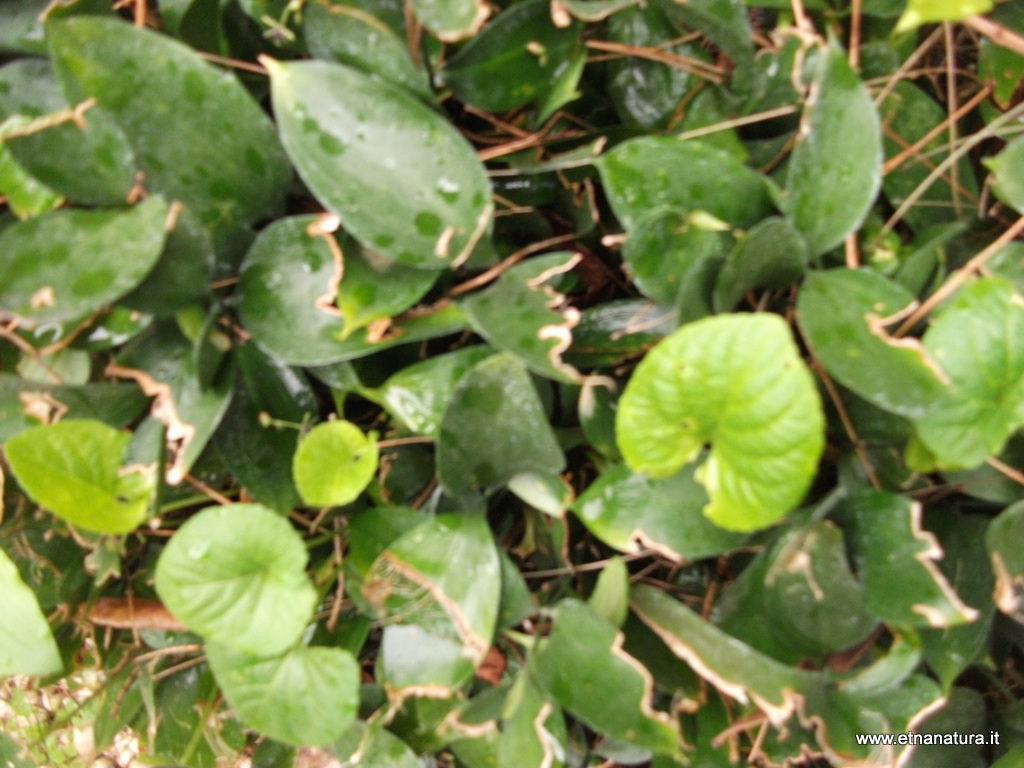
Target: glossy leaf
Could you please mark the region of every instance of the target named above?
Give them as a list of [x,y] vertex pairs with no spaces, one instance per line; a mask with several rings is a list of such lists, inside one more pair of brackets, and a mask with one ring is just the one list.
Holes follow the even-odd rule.
[[481,0],[412,0],[411,5],[416,18],[442,42],[455,42],[472,36],[479,30],[490,14],[490,7]]
[[985,535],[985,541],[991,561],[995,582],[993,601],[1000,611],[1012,618],[1020,624],[1024,624],[1024,556],[1021,552],[1019,543],[1024,532],[1024,504],[1018,502],[1004,510],[992,521]]
[[950,691],[958,676],[984,653],[995,609],[993,600],[994,588],[994,564],[990,563],[986,546],[986,534],[990,521],[986,515],[944,515],[942,530],[936,531],[945,554],[939,565],[951,586],[969,606],[977,606],[979,617],[972,623],[941,629],[924,629],[920,631],[924,659],[936,674],[945,691]]
[[831,376],[863,398],[882,409],[908,417],[922,417],[945,394],[947,378],[937,362],[916,339],[891,336],[891,318],[901,316],[914,301],[914,297],[899,285],[870,270],[835,269],[811,273],[805,281],[797,300],[798,320],[803,333],[817,357]]
[[925,350],[945,372],[950,381],[949,392],[930,412],[915,422],[917,434],[943,468],[972,468],[982,463],[987,456],[998,455],[1008,439],[1024,422],[1024,304],[1008,281],[999,276],[981,279],[961,290],[930,326],[923,339]]
[[115,364],[108,367],[108,374],[135,381],[146,395],[154,398],[151,408],[152,415],[166,426],[169,464],[164,474],[169,485],[176,485],[182,481],[212,437],[229,406],[233,389],[234,367],[226,366],[209,382],[202,381],[195,347],[180,331],[174,323],[164,322],[152,326],[123,348]]
[[305,572],[307,553],[301,538],[285,518],[258,504],[238,504],[207,508],[184,523],[167,544],[156,566],[156,590],[169,610],[188,627],[209,640],[257,657],[277,656],[296,642],[311,617],[317,595]]
[[[670,119],[692,83],[693,76],[679,67],[636,57],[622,57],[608,62],[608,77],[607,88],[613,104],[623,122],[650,129],[663,127]],[[673,55],[701,58],[700,47],[692,42],[664,47],[664,42],[680,37],[680,29],[670,21],[661,8],[654,4],[638,5],[610,15],[607,24],[607,37],[611,42],[640,47],[657,47]],[[571,2],[566,4],[571,13],[573,8]]]
[[22,579],[15,565],[4,551],[0,550],[0,609],[5,619],[0,625],[0,676],[6,677],[16,675],[48,675],[60,672],[63,668],[63,663],[49,626],[30,587]]
[[633,473],[624,465],[616,465],[607,470],[585,490],[572,506],[573,511],[590,532],[607,544],[621,551],[632,552],[647,548],[655,549],[663,556],[678,561],[700,559],[728,551],[740,545],[745,537],[724,530],[699,513],[708,501],[706,490],[693,478],[693,469],[687,468],[666,478],[656,479]]
[[575,365],[593,367],[614,366],[641,355],[676,328],[674,313],[645,299],[619,299],[589,308],[581,313],[580,321],[573,331],[573,343],[565,356]]
[[342,506],[355,500],[371,481],[376,473],[379,458],[375,434],[365,435],[355,424],[340,420],[318,424],[302,439],[294,456],[293,471],[296,487],[307,506]]
[[[64,122],[25,136],[7,139],[5,144],[19,164],[36,179],[75,202],[94,205],[115,205],[125,203],[134,180],[135,158],[127,139],[110,114],[94,107],[84,112],[82,123]],[[14,61],[0,69],[0,118],[16,114],[34,118],[67,110],[69,106],[51,62],[46,59],[26,58]]]
[[987,160],[986,164],[995,176],[995,182],[994,189],[998,197],[1021,213],[1024,213],[1024,155],[1024,139],[1018,138],[1009,143],[993,158]]
[[496,626],[502,573],[492,535],[483,515],[472,512],[443,514],[421,523],[392,542],[370,567],[362,591],[379,617],[392,620],[385,630],[381,652],[380,673],[392,689],[451,689],[467,678],[486,655]]
[[[456,332],[466,327],[460,310],[453,306],[428,315],[395,319],[382,337],[366,329],[350,330],[334,302],[340,295],[337,279],[340,272],[325,236],[310,234],[310,227],[319,221],[314,215],[281,218],[260,233],[243,262],[240,283],[239,314],[246,329],[261,346],[281,360],[293,365],[320,366],[360,357],[392,346]],[[357,289],[350,300],[360,295]]]
[[283,63],[264,59],[271,73],[273,102],[284,146],[310,190],[363,245],[407,266],[436,270],[462,263],[489,228],[492,208],[488,180],[470,145],[447,121],[403,91],[344,65],[316,61]]
[[745,227],[767,216],[773,208],[766,181],[754,171],[723,151],[692,141],[682,142],[668,137],[643,137],[620,144],[595,162],[604,184],[604,188],[617,218],[629,230],[643,217],[662,205],[686,213],[702,210],[729,224]]
[[660,343],[640,362],[619,402],[615,433],[623,456],[632,469],[656,477],[668,477],[698,457],[705,443],[711,442],[710,454],[694,475],[711,498],[703,511],[715,524],[731,530],[750,531],[773,524],[799,503],[814,476],[824,443],[824,420],[817,391],[783,321],[771,315],[722,315],[686,325]]
[[498,354],[477,363],[457,384],[441,420],[437,450],[437,470],[440,483],[451,495],[460,496],[478,490],[490,492],[520,473],[557,474],[563,469],[565,460],[552,432],[533,384],[523,365],[507,354]]
[[487,345],[477,345],[427,359],[409,366],[389,377],[377,394],[389,412],[407,428],[418,434],[436,437],[449,399],[456,385],[469,370],[483,359],[494,353]]
[[[592,728],[660,754],[678,755],[679,732],[676,723],[667,713],[654,710],[651,703],[653,683],[647,671],[621,649],[622,637],[613,625],[583,602],[570,598],[560,601],[555,611],[554,628],[536,657],[536,678],[542,687],[566,709]],[[618,693],[613,699],[605,694],[612,690]]]
[[250,655],[218,643],[207,643],[205,652],[218,682],[232,708],[246,724],[273,739],[293,745],[327,745],[344,733],[355,720],[359,699],[359,667],[352,655],[340,648],[298,646],[280,656]]
[[128,139],[148,190],[185,202],[210,230],[224,230],[278,213],[291,172],[269,119],[232,74],[223,73],[201,59],[194,50],[152,30],[137,27],[115,18],[84,17],[48,23],[47,34],[55,66],[69,100],[75,103],[94,96],[99,108],[109,113]]
[[926,23],[952,21],[958,21],[966,17],[989,12],[992,8],[992,2],[988,0],[909,0],[906,9],[897,23],[895,32],[906,32]]
[[685,27],[700,31],[719,48],[729,55],[736,68],[736,76],[741,84],[753,62],[754,51],[751,39],[751,28],[743,3],[738,0],[692,0],[686,3],[671,2],[663,0],[655,1],[670,17],[676,18]]
[[75,320],[114,302],[139,284],[156,263],[164,244],[167,207],[162,198],[154,197],[128,210],[116,211],[58,210],[7,227],[0,235],[0,270],[5,278],[0,290],[0,316],[19,317],[30,325]]
[[516,4],[498,16],[451,59],[444,70],[445,81],[459,100],[491,112],[499,112],[519,107],[542,98],[580,47],[581,25],[575,22],[557,27],[552,19],[549,3],[544,0],[528,0]]
[[729,228],[698,211],[687,215],[676,211],[665,211],[638,220],[630,230],[622,250],[623,257],[633,281],[647,297],[661,304],[674,307],[679,302],[694,297],[705,306],[705,311],[694,313],[692,309],[686,313],[692,318],[698,318],[710,313],[702,277],[707,264],[718,265],[730,249],[729,236],[722,230]]
[[561,355],[572,344],[572,330],[579,318],[579,311],[567,305],[566,297],[557,291],[558,280],[580,261],[577,254],[555,253],[537,257],[508,270],[489,288],[466,299],[461,306],[474,330],[496,347],[515,356],[534,372],[546,377],[565,382],[577,382],[580,378],[579,372],[562,361]]
[[504,768],[532,768],[542,765],[558,768],[563,764],[564,745],[566,741],[564,718],[560,707],[551,701],[538,686],[527,668],[516,680],[507,697],[502,720],[502,731],[497,750],[499,764]]
[[783,289],[797,281],[803,275],[808,259],[806,244],[788,221],[780,217],[771,217],[758,223],[739,239],[735,247],[727,257],[715,281],[713,304],[716,311],[731,311],[745,293],[753,288]]
[[29,174],[12,156],[6,144],[0,144],[0,191],[11,211],[20,219],[26,219],[57,207],[63,202],[64,198]]
[[423,762],[406,743],[383,727],[379,721],[365,722],[357,720],[334,745],[332,750],[342,761],[345,768],[423,768]]
[[845,52],[831,46],[820,51],[791,158],[787,174],[784,211],[794,226],[806,239],[811,258],[816,257],[834,248],[862,223],[878,192],[881,180],[882,151],[879,119],[870,94],[855,72],[849,66]]
[[977,620],[978,612],[962,602],[936,564],[944,555],[935,536],[921,527],[921,505],[889,492],[860,493],[849,501],[854,526],[848,529],[861,580],[864,586],[867,608],[880,618],[895,624],[944,628]]
[[303,13],[303,35],[314,58],[338,62],[375,74],[420,96],[428,99],[432,97],[427,77],[423,71],[417,69],[410,58],[407,44],[380,18],[354,3],[320,1],[306,4]]
[[23,488],[38,504],[71,523],[88,530],[104,533],[126,533],[135,529],[145,520],[156,485],[156,466],[123,468],[121,463],[132,436],[97,421],[72,419],[27,430],[5,442],[4,452],[14,474]]

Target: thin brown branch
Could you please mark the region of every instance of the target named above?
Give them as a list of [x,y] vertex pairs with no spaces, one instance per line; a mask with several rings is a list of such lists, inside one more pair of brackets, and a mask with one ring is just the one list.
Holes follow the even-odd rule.
[[488,270],[453,287],[449,293],[449,297],[457,296],[482,286],[494,280],[525,257],[559,244],[572,241],[578,237],[577,233],[569,233],[539,241],[523,248],[507,257],[500,263]]
[[588,40],[585,45],[590,49],[650,60],[670,66],[717,84],[722,82],[725,74],[722,69],[698,59],[668,52],[652,47],[634,46],[610,41]]

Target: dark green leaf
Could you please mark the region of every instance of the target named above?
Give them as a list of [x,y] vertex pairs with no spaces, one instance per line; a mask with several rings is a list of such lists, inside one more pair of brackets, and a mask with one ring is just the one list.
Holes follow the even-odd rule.
[[692,467],[659,480],[631,472],[625,465],[616,465],[604,472],[573,504],[573,511],[593,534],[609,545],[625,552],[637,551],[642,548],[654,548],[662,555],[678,561],[709,557],[735,548],[743,542],[744,536],[724,530],[699,513],[708,501],[705,489],[694,480]]
[[255,656],[269,657],[282,653],[296,642],[312,615],[317,595],[305,572],[308,555],[301,538],[285,518],[264,507],[254,504],[235,504],[230,506],[210,507],[189,519],[172,537],[157,563],[155,582],[157,591],[169,610],[189,628],[212,641]]
[[936,406],[914,423],[917,433],[942,468],[972,468],[982,463],[986,457],[999,454],[1010,436],[1024,424],[1024,302],[1014,291],[1012,284],[1000,276],[981,279],[961,290],[930,326],[923,339],[925,350],[946,374],[950,382],[948,394],[937,402]]
[[508,354],[498,354],[475,365],[457,384],[441,420],[437,453],[438,477],[441,484],[451,495],[460,496],[476,490],[492,491],[520,473],[558,474],[564,466],[564,458],[551,430],[536,391],[524,366]]
[[788,221],[779,217],[771,217],[760,222],[741,237],[723,265],[715,281],[713,304],[716,311],[731,311],[746,292],[754,288],[783,289],[797,281],[806,268],[808,257],[806,244]]
[[127,137],[148,189],[185,203],[210,230],[221,231],[278,213],[291,172],[269,119],[231,73],[223,73],[201,59],[195,51],[167,37],[114,18],[85,17],[48,23],[47,32],[55,66],[70,101],[77,102],[94,96],[99,108],[109,113]]
[[617,556],[611,557],[600,573],[594,589],[588,600],[588,604],[591,609],[616,627],[621,628],[628,614],[629,592],[629,573],[623,560]]
[[513,5],[494,19],[489,25],[449,61],[444,71],[445,80],[460,100],[490,112],[499,112],[519,107],[542,98],[579,49],[581,25],[575,21],[563,26],[556,26],[553,22],[549,3],[545,0],[528,0]]
[[363,245],[407,266],[436,270],[462,263],[489,228],[493,208],[487,178],[470,145],[446,120],[402,90],[344,65],[318,61],[282,63],[264,59],[271,72],[273,101],[284,145],[308,187]]
[[386,628],[381,650],[380,672],[385,683],[397,691],[422,688],[426,690],[450,689],[464,681],[487,654],[496,625],[501,584],[501,569],[493,538],[482,513],[467,512],[443,514],[419,524],[391,543],[369,568],[362,591],[379,617],[391,620]]
[[515,356],[533,371],[543,376],[565,382],[577,382],[580,378],[579,372],[561,360],[561,354],[572,344],[572,329],[579,320],[579,311],[567,305],[566,298],[551,284],[574,267],[579,261],[578,254],[554,253],[538,257],[510,269],[491,287],[466,299],[461,306],[474,329],[494,346]]
[[887,322],[901,315],[914,300],[913,296],[897,284],[870,270],[835,269],[813,273],[806,279],[798,297],[797,308],[800,327],[817,357],[831,376],[860,396],[882,409],[908,417],[920,417],[944,395],[946,378],[936,362],[915,339],[897,339],[887,332]]
[[1000,153],[993,158],[987,160],[986,164],[995,176],[995,183],[994,188],[998,197],[1021,213],[1024,213],[1024,155],[1024,138],[1017,138],[1005,146]]
[[[613,737],[623,739],[659,754],[674,755],[679,753],[679,735],[677,723],[667,713],[654,710],[651,703],[653,683],[648,672],[621,649],[622,636],[613,625],[581,601],[569,598],[560,602],[555,611],[554,628],[536,657],[536,678],[543,689],[564,707],[589,726]],[[613,698],[606,693],[613,690],[618,694]]]
[[995,581],[993,601],[1000,611],[1009,616],[1019,623],[1024,624],[1024,555],[1021,551],[1020,544],[1024,535],[1024,503],[1019,502],[1007,508],[992,521],[985,535],[985,541],[991,560]]
[[116,211],[58,210],[9,226],[0,235],[0,271],[6,277],[0,291],[1,316],[17,316],[30,324],[60,322],[78,319],[119,299],[137,285],[154,266],[164,245],[167,205],[160,197],[153,197],[129,210]]
[[834,46],[829,46],[820,52],[789,164],[786,185],[784,212],[806,241],[811,258],[817,257],[838,245],[862,223],[877,194],[881,180],[882,153],[879,118],[868,90],[848,64],[846,53]]
[[668,137],[645,137],[624,142],[596,161],[610,203],[619,221],[628,229],[655,209],[664,206],[686,213],[702,210],[727,223],[738,226],[748,226],[770,214],[773,206],[765,179],[727,153],[694,141],[682,142]]

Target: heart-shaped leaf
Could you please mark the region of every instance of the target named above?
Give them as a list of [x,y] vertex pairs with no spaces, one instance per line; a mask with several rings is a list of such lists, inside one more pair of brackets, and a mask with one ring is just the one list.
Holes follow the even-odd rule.
[[37,503],[69,522],[85,529],[105,533],[126,533],[135,529],[146,519],[157,479],[157,467],[122,467],[122,460],[132,436],[98,421],[73,419],[27,430],[5,442],[4,452],[18,482]]
[[437,270],[462,263],[490,226],[492,207],[488,179],[472,148],[448,121],[401,89],[382,82],[358,70],[339,64],[317,61],[283,63],[263,59],[271,74],[273,102],[283,143],[304,181],[315,195],[363,245],[407,266]]
[[51,631],[32,590],[24,583],[15,565],[4,551],[0,548],[0,611],[5,619],[0,624],[0,676],[6,677],[16,675],[49,675],[62,671],[63,664]]
[[0,316],[16,316],[31,324],[76,320],[114,302],[139,284],[156,263],[164,246],[167,205],[160,197],[153,197],[129,210],[57,210],[8,226],[0,235],[0,272],[5,276],[0,291]]
[[784,322],[776,315],[720,315],[685,325],[657,345],[638,365],[619,402],[616,424],[617,442],[629,467],[652,477],[669,477],[698,456],[708,441],[712,449],[694,477],[706,488],[710,500],[703,511],[714,523],[730,530],[749,531],[773,524],[799,503],[815,475],[824,444],[824,418],[817,390]]
[[155,580],[157,592],[170,611],[190,629],[213,641],[251,655],[267,657],[282,653],[296,642],[312,615],[317,595],[304,570],[308,556],[301,537],[284,518],[263,506],[254,504],[236,504],[229,506],[208,508],[189,519],[172,537],[157,563]]
[[784,211],[806,241],[812,258],[831,250],[860,225],[874,201],[881,183],[882,152],[879,118],[870,94],[848,62],[846,54],[837,47],[830,46],[820,52],[789,165],[786,183]]
[[217,681],[232,708],[246,724],[273,739],[298,746],[327,745],[342,735],[355,721],[359,700],[360,668],[351,653],[339,648],[298,646],[279,656],[245,654],[220,643],[206,643],[206,654]]
[[300,442],[293,460],[293,474],[297,488],[305,503],[310,506],[342,506],[355,500],[369,484],[377,470],[379,455],[374,432],[367,436],[355,425],[347,421],[337,420],[316,425]]

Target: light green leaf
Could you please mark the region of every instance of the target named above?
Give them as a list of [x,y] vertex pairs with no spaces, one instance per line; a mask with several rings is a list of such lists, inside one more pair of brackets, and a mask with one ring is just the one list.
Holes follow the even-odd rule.
[[950,379],[949,392],[927,414],[915,421],[917,434],[942,467],[947,469],[972,468],[1001,452],[1008,438],[1024,424],[1024,301],[1005,277],[982,278],[961,290],[930,326],[923,339],[924,348]]
[[569,598],[561,601],[555,610],[553,629],[535,658],[537,681],[556,701],[590,727],[611,737],[624,740],[658,754],[678,755],[680,736],[677,723],[668,713],[654,710],[652,706],[653,681],[645,668],[622,650],[622,635],[613,624],[578,599]]
[[347,421],[337,420],[316,425],[300,442],[293,459],[293,473],[296,486],[304,502],[309,506],[341,506],[354,501],[370,483],[376,473],[379,457],[375,432],[367,436],[355,425]]
[[1024,539],[1024,502],[1017,502],[1004,510],[992,521],[985,535],[985,541],[991,561],[995,582],[993,601],[1000,611],[1012,618],[1020,624],[1024,624],[1024,554],[1019,543]]
[[898,339],[891,336],[884,321],[903,312],[915,298],[899,285],[870,270],[833,269],[809,274],[801,289],[797,301],[798,320],[805,337],[819,360],[832,377],[864,399],[884,410],[909,417],[923,416],[946,392],[945,375],[933,359],[915,338]]
[[446,406],[458,381],[475,365],[493,353],[493,349],[486,345],[477,345],[449,353],[434,356],[406,367],[389,378],[376,393],[387,410],[407,428],[418,434],[436,437]]
[[783,211],[807,242],[810,257],[817,257],[838,245],[861,224],[874,201],[881,183],[882,150],[879,119],[871,95],[848,63],[846,54],[837,47],[829,46],[820,52],[789,165]]
[[72,524],[100,533],[127,533],[138,527],[146,518],[157,479],[156,466],[122,468],[121,463],[131,438],[130,434],[93,420],[65,420],[55,424],[29,429],[10,439],[4,444],[4,452],[15,476],[28,494],[39,504]]
[[964,604],[936,564],[944,555],[936,537],[921,526],[921,505],[904,497],[884,492],[864,492],[852,497],[848,503],[852,524],[846,527],[865,594],[866,607],[878,617],[894,624],[942,628],[971,622],[977,619],[978,611]]
[[436,270],[463,263],[489,228],[493,209],[489,181],[472,148],[452,124],[403,90],[344,65],[318,61],[281,63],[265,58],[263,63],[270,69],[273,101],[283,143],[304,181],[324,206],[339,217],[346,230],[368,248],[407,266]]
[[438,515],[409,530],[390,544],[368,570],[361,590],[378,616],[389,620],[382,643],[379,671],[387,685],[396,690],[422,687],[452,689],[470,676],[489,649],[496,626],[501,590],[501,568],[494,540],[483,513],[467,512]]
[[211,642],[206,644],[206,654],[216,678],[228,702],[245,724],[272,739],[300,746],[329,744],[343,734],[355,721],[359,700],[360,673],[358,664],[350,653],[340,648],[298,646],[289,650],[283,656],[248,655],[221,644]]
[[532,671],[527,667],[517,678],[507,696],[502,714],[502,729],[497,752],[499,765],[503,768],[536,768],[540,766],[559,768],[563,765],[566,737],[565,721],[561,708],[547,697],[533,678]]
[[824,418],[817,390],[784,322],[777,315],[718,315],[682,327],[656,346],[637,367],[620,400],[616,423],[617,441],[627,464],[634,470],[655,477],[669,477],[698,456],[706,443],[711,442],[711,452],[694,477],[706,488],[710,500],[703,512],[720,527],[740,531],[756,530],[775,523],[801,501],[814,476],[824,445]]
[[157,564],[155,580],[157,592],[169,610],[189,628],[210,640],[256,656],[272,656],[281,653],[296,642],[312,615],[317,595],[304,570],[308,556],[301,537],[285,518],[258,504],[235,504],[228,506],[206,508],[179,528],[164,550]]
[[384,728],[380,719],[367,722],[358,719],[332,747],[332,751],[342,762],[344,768],[424,768],[423,760],[402,740]]
[[986,159],[984,164],[993,172],[995,179],[994,190],[1001,200],[1016,209],[1019,213],[1024,213],[1024,137],[1018,137],[1006,145],[995,157]]
[[4,551],[0,548],[0,613],[4,617],[0,625],[0,678],[15,675],[48,675],[60,672],[64,666],[49,626],[40,608],[35,595],[22,579],[15,565]]
[[437,451],[437,468],[440,484],[455,497],[477,491],[491,492],[520,473],[557,474],[563,469],[565,461],[529,375],[522,364],[506,353],[492,356],[475,365],[458,383],[449,401],[441,421]]
[[38,180],[24,169],[12,155],[7,144],[0,144],[0,192],[10,209],[18,218],[23,220],[52,209],[64,202],[64,198]]
[[564,26],[556,26],[552,19],[550,3],[545,0],[528,0],[514,5],[499,15],[448,62],[444,71],[445,81],[460,100],[490,112],[502,112],[539,100],[550,90],[552,83],[565,68],[567,60],[575,56],[581,46],[580,35],[582,25],[572,22]]
[[278,214],[292,173],[269,118],[232,73],[223,72],[204,61],[195,50],[153,30],[137,27],[118,18],[81,17],[47,23],[47,34],[55,66],[70,102],[76,103],[93,96],[98,106],[112,117],[128,139],[147,189],[186,203],[210,230],[225,230]]
[[128,210],[56,210],[10,226],[0,232],[0,272],[5,276],[0,291],[0,317],[19,317],[30,325],[76,320],[118,300],[141,282],[156,263],[164,246],[167,206],[161,197],[153,197]]
[[936,22],[959,21],[967,17],[984,13],[991,11],[993,6],[991,0],[909,0],[906,8],[899,20],[895,29],[896,33],[908,32],[923,24]]
[[303,36],[314,58],[342,63],[377,75],[391,82],[404,87],[422,98],[431,99],[432,95],[426,74],[415,67],[410,57],[407,42],[401,38],[380,18],[353,4],[321,0],[305,4],[303,12]]
[[630,230],[643,217],[660,207],[672,208],[684,214],[702,210],[727,223],[737,226],[748,226],[768,215],[773,207],[765,179],[729,154],[696,141],[681,141],[666,137],[649,136],[630,140],[619,145],[596,161],[612,209],[623,226]]
[[584,491],[571,508],[590,532],[607,544],[621,551],[632,552],[645,548],[654,548],[663,556],[679,561],[701,559],[729,551],[741,545],[746,537],[722,529],[699,513],[709,500],[703,487],[694,480],[692,467],[665,478],[653,478],[631,472],[627,466],[620,464],[608,469]]
[[557,291],[557,281],[579,262],[577,254],[555,253],[537,257],[508,270],[489,288],[466,299],[461,306],[475,331],[496,347],[515,355],[533,371],[543,376],[568,383],[580,381],[580,372],[562,361],[561,356],[572,342],[572,329],[579,320],[579,311],[567,305],[566,297]]

